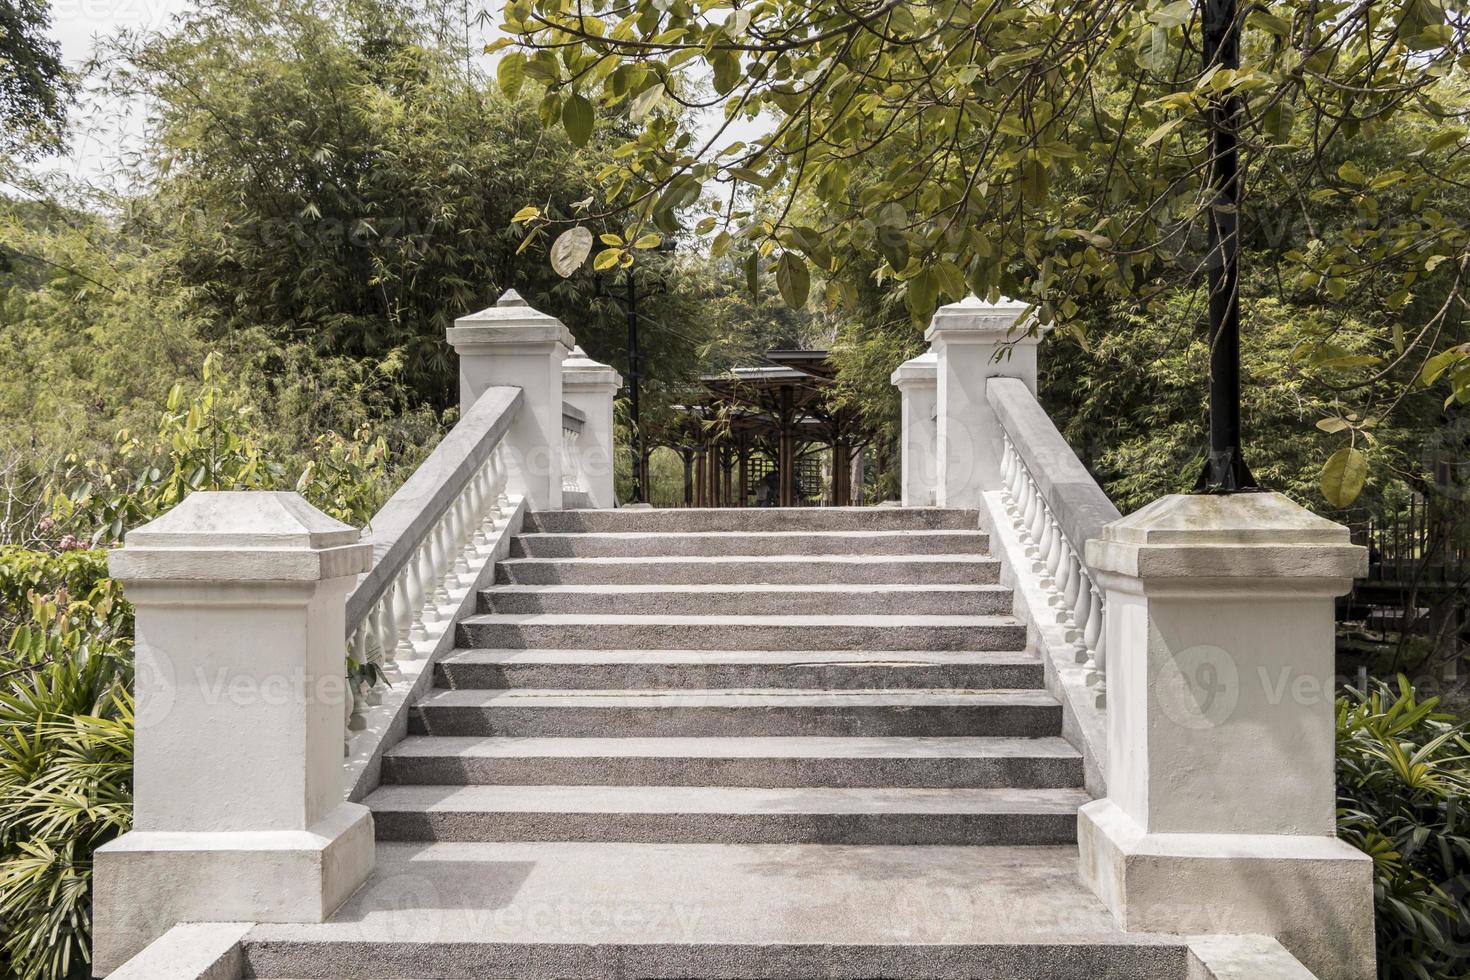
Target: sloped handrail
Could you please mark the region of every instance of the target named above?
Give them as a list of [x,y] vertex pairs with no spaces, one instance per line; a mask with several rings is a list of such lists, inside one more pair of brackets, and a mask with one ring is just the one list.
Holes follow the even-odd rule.
[[1105,595],[1083,557],[1086,540],[1101,536],[1104,527],[1122,515],[1092,477],[1022,380],[996,377],[987,384],[987,399],[999,422],[1003,446],[1001,473],[1007,510],[1026,543],[1033,570],[1048,593],[1059,624],[1067,626],[1067,637],[1077,648],[1078,662],[1088,664],[1090,682],[1097,688],[1099,705],[1105,702],[1106,635],[1104,629]]

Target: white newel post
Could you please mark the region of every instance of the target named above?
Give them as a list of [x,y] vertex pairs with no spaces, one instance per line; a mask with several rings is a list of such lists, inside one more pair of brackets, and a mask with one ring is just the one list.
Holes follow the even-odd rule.
[[1001,442],[998,423],[986,397],[986,381],[993,377],[1021,378],[1035,394],[1037,385],[1037,347],[1050,325],[1039,325],[1034,315],[1022,321],[1027,304],[1005,299],[993,305],[972,296],[960,302],[944,306],[937,310],[925,335],[937,357],[936,411],[937,471],[936,503],[942,507],[979,508],[983,492],[1001,489]]
[[574,343],[572,335],[559,320],[533,309],[513,290],[507,290],[493,307],[457,319],[454,327],[447,329],[447,339],[459,355],[461,411],[465,411],[491,386],[521,387],[525,400],[505,438],[509,464],[510,491],[525,494],[534,510],[556,510],[562,507],[562,362]]
[[1087,559],[1107,595],[1108,797],[1083,807],[1078,825],[1082,875],[1127,930],[1178,933],[1250,933],[1274,935],[1322,980],[1370,980],[1374,975],[1372,860],[1335,836],[1334,600],[1366,571],[1366,549],[1350,544],[1348,529],[1312,514],[1279,494],[1167,496],[1107,526],[1102,539],[1087,542]]
[[295,493],[199,491],[164,516],[126,535],[126,547],[110,554],[109,567],[136,608],[136,716],[133,830],[95,853],[94,970],[105,975],[179,921],[321,922],[366,879],[374,864],[374,828],[368,808],[345,801],[342,756],[347,692],[344,671],[345,597],[356,576],[368,568],[371,550],[356,530],[321,513]]
[[900,390],[901,408],[901,502],[904,507],[934,506],[936,499],[937,464],[936,459],[937,435],[936,428],[937,356],[932,350],[902,363],[891,375],[891,382]]
[[614,398],[622,383],[622,377],[610,366],[589,359],[579,346],[573,349],[571,355],[562,365],[563,396],[566,402],[585,413],[586,423],[576,447],[580,466],[592,508],[612,508],[616,506],[614,486]]

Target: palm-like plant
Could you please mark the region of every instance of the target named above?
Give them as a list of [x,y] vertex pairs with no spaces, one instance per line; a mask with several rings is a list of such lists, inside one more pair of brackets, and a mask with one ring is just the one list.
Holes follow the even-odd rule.
[[89,975],[91,876],[93,850],[127,831],[131,821],[133,717],[130,689],[132,668],[130,631],[119,630],[129,615],[106,581],[87,600],[71,602],[52,596],[31,596],[31,621],[14,630],[7,655],[0,657],[0,941],[9,975],[24,980],[62,980]]

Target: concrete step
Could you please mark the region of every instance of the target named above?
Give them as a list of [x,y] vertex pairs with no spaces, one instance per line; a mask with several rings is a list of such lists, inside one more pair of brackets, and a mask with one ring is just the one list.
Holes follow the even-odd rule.
[[590,616],[539,614],[531,615],[480,615],[464,618],[458,625],[457,645],[463,648],[525,649],[812,650],[936,651],[941,650],[1000,651],[1021,650],[1026,646],[1026,627],[1011,616],[649,616],[612,615]]
[[785,615],[863,614],[962,615],[1010,613],[1014,602],[1011,589],[996,585],[731,585],[644,584],[640,585],[571,585],[551,586],[503,585],[481,592],[480,612],[518,614],[549,613],[560,614]]
[[945,980],[1186,980],[1189,955],[1183,939],[1122,933],[1104,908],[1078,880],[1076,847],[949,847],[571,843],[380,843],[374,876],[326,923],[258,925],[242,943],[247,976],[312,977],[569,980],[700,979],[712,980],[850,980],[879,977]]
[[859,737],[529,738],[410,736],[384,754],[382,776],[384,784],[467,785],[572,785],[793,787],[1064,788],[1081,786],[1083,773],[1081,755],[1062,738],[863,738]]
[[507,689],[511,688],[712,690],[737,688],[862,689],[1040,689],[1044,683],[1044,668],[1040,659],[1028,653],[1006,652],[782,651],[472,649],[455,651],[435,664],[437,686],[450,689]]
[[796,556],[642,557],[555,559],[511,559],[497,563],[497,582],[504,584],[546,585],[729,584],[857,584],[974,585],[998,583],[1000,562],[982,554],[895,556],[852,555],[830,556]]
[[704,691],[436,690],[411,709],[409,733],[425,735],[531,737],[876,736],[1056,736],[1061,732],[1062,707],[1049,693],[1039,691],[973,690],[943,691],[708,690]]
[[895,531],[775,531],[752,533],[743,531],[655,532],[604,533],[594,532],[518,534],[512,541],[511,557],[565,558],[582,557],[685,557],[795,555],[875,555],[960,554],[983,553],[988,550],[988,536],[977,530],[903,530]]
[[647,510],[630,509],[527,512],[524,528],[527,532],[565,533],[738,531],[750,533],[772,531],[913,530],[976,530],[979,526],[979,511],[936,508],[887,508],[851,507],[847,508],[735,508],[701,509],[686,508]]
[[1079,789],[747,788],[670,786],[399,786],[382,786],[363,802],[372,809],[379,841],[576,841],[670,843],[739,843],[1047,845],[1075,843],[1077,809],[1091,798]]

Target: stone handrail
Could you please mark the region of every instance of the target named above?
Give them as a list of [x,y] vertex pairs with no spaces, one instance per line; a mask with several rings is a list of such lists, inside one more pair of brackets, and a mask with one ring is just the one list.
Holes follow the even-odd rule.
[[[574,493],[579,494],[586,492],[585,481],[581,470],[579,444],[586,426],[587,414],[569,403],[562,402],[562,487],[564,494]],[[569,499],[564,495],[564,503]]]
[[1009,514],[1026,542],[1028,554],[1055,611],[1058,623],[1067,627],[1067,638],[1076,645],[1079,662],[1087,662],[1090,682],[1097,688],[1099,705],[1105,702],[1106,633],[1104,629],[1105,601],[1096,573],[1085,564],[1086,541],[1101,537],[1105,526],[1122,515],[1094,480],[1022,380],[993,377],[987,387],[987,398],[999,424],[1002,445],[1001,480]]
[[[503,457],[503,440],[524,400],[521,389],[504,387],[488,389],[380,510],[363,533],[363,542],[372,546],[370,569],[358,578],[346,601],[346,627],[354,660],[391,670],[399,657],[410,660],[418,658],[416,646],[426,638],[426,619],[431,619],[478,555],[506,504],[507,470]],[[358,722],[369,693],[354,687],[353,723]]]

